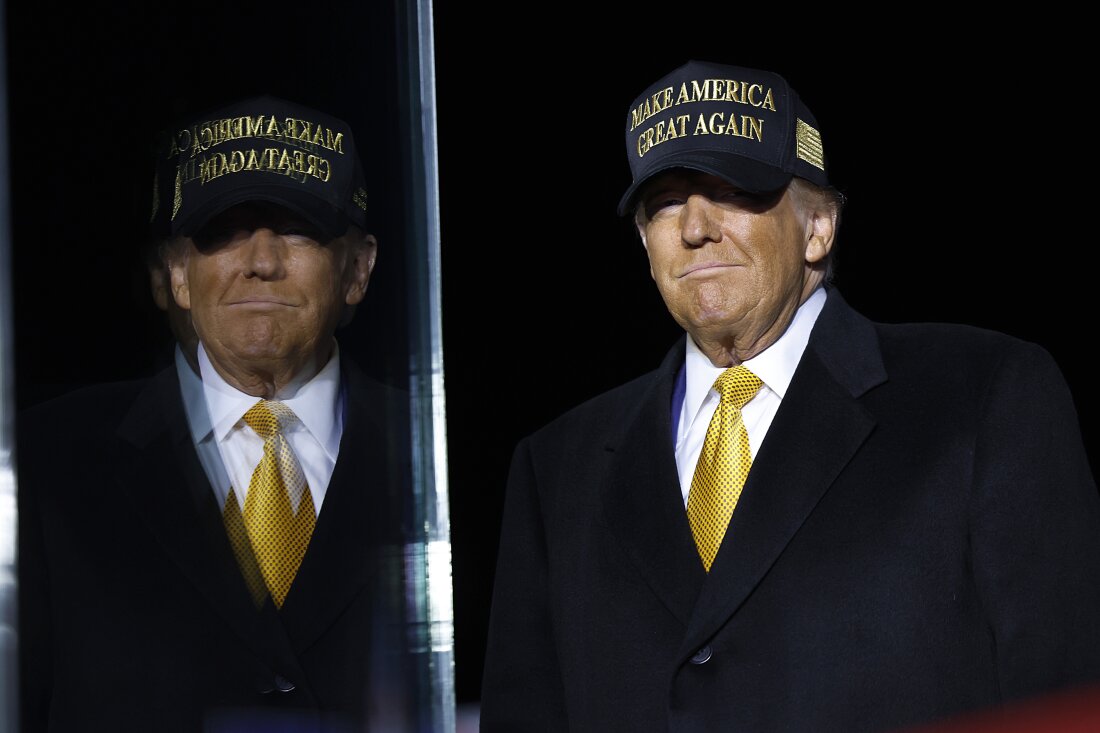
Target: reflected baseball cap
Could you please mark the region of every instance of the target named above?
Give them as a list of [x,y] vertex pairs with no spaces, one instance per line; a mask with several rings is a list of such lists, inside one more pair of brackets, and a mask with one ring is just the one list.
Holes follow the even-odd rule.
[[259,96],[240,101],[172,126],[164,135],[158,150],[150,222],[156,237],[192,236],[216,215],[237,204],[253,201],[275,203],[304,218],[327,237],[341,236],[351,223],[365,229],[367,196],[364,172],[349,124],[323,112],[272,96]]
[[652,84],[632,102],[626,116],[625,143],[632,181],[619,202],[618,211],[621,216],[631,211],[640,188],[656,174],[676,168],[687,168],[715,175],[744,190],[758,193],[779,190],[795,175],[822,186],[829,185],[821,136],[816,119],[783,77],[770,71],[691,60]]

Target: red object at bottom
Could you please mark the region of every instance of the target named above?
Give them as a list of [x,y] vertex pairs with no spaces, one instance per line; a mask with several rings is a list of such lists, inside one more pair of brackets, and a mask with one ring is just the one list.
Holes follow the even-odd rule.
[[1100,733],[1100,685],[1052,694],[1007,705],[998,709],[969,714],[932,725],[906,729],[898,733]]

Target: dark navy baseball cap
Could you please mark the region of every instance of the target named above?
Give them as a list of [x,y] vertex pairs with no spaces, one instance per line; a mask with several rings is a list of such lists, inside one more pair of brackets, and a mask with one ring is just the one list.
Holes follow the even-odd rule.
[[779,190],[795,175],[822,186],[829,186],[821,135],[816,119],[783,77],[770,71],[691,60],[652,84],[632,102],[626,116],[625,138],[627,156],[633,180],[619,202],[618,211],[621,216],[631,211],[640,188],[656,174],[676,168],[687,168],[715,175],[744,190],[759,193]]
[[171,126],[163,136],[157,155],[151,224],[156,237],[192,236],[216,215],[237,204],[254,201],[277,204],[304,218],[327,237],[341,236],[351,223],[365,229],[367,193],[362,165],[349,124],[328,114],[273,96],[257,96],[225,106]]

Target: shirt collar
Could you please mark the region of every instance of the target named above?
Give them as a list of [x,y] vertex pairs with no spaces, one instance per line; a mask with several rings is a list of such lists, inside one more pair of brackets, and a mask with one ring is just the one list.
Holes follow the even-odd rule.
[[[777,341],[762,352],[744,363],[765,385],[782,399],[788,387],[806,346],[814,324],[825,302],[826,292],[824,288],[818,288],[796,311],[790,324]],[[726,367],[715,367],[701,351],[689,334],[685,356],[686,386],[684,402],[684,414],[691,416],[696,414],[702,406],[718,376],[724,371]]]
[[340,388],[340,364],[338,349],[334,342],[333,353],[329,360],[315,376],[300,387],[294,394],[283,399],[286,405],[292,409],[302,423],[324,449],[330,460],[335,461],[339,451],[339,443],[342,432],[343,415]]
[[175,349],[174,360],[186,415],[191,433],[196,444],[200,443],[208,437],[213,429],[204,394],[203,383],[186,359],[181,348],[177,343]]
[[[333,353],[326,365],[314,376],[303,382],[292,382],[276,396],[294,411],[301,423],[318,442],[334,462],[338,452],[343,416],[341,411],[339,352],[334,342]],[[258,401],[257,397],[244,393],[230,385],[216,371],[200,342],[198,349],[198,359],[210,424],[217,440],[222,441],[239,422],[246,411]]]

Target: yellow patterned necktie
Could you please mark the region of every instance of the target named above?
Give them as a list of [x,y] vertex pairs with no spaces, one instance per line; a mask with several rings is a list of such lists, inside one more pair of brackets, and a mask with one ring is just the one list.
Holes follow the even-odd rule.
[[747,433],[740,410],[757,392],[763,382],[745,367],[740,365],[726,370],[715,381],[714,388],[722,398],[709,424],[689,491],[687,513],[697,548],[705,569],[709,571],[720,546],[750,468],[752,460]]
[[[230,489],[223,516],[238,560],[255,601],[260,605],[266,592],[270,592],[275,605],[281,608],[308,546],[315,522],[316,513],[303,471],[283,433],[297,418],[289,408],[279,401],[261,400],[246,412],[243,419],[264,440],[263,455],[252,476],[242,516],[234,490]],[[300,497],[297,514],[292,509],[291,495]]]

